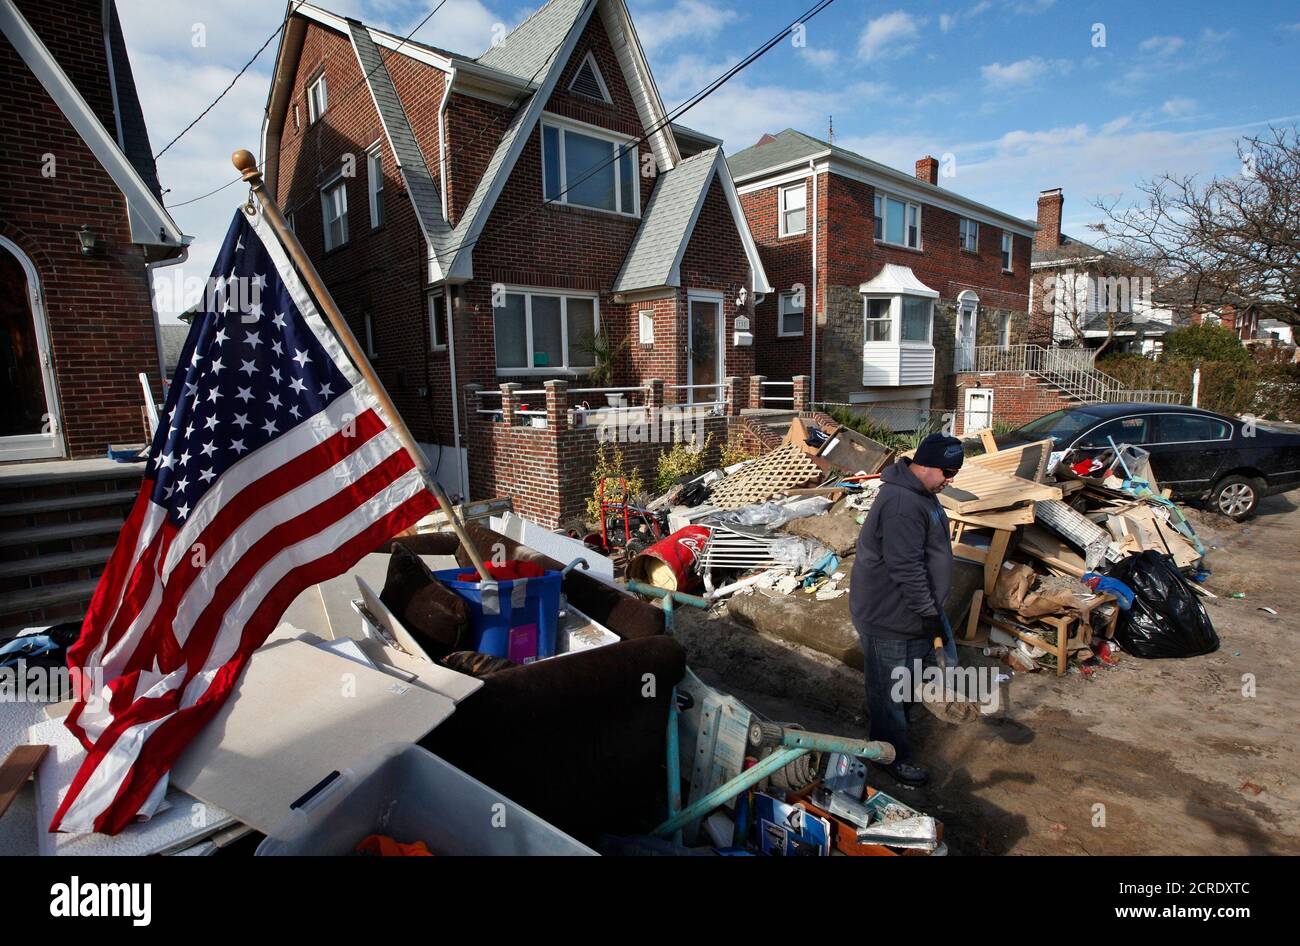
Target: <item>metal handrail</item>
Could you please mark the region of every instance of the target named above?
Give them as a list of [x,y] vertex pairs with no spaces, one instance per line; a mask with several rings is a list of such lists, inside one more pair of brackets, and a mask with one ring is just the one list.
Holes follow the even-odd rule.
[[974,371],[1005,371],[1032,374],[1059,388],[1069,395],[1086,402],[1111,402],[1135,400],[1137,395],[1144,395],[1156,403],[1181,403],[1181,395],[1173,391],[1136,391],[1124,388],[1119,380],[1095,368],[1096,351],[1086,349],[1045,348],[1031,343],[1005,346],[977,346],[974,352]]

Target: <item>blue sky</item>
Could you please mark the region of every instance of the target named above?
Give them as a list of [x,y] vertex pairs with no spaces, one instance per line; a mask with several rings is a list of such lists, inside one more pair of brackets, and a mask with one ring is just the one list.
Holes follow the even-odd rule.
[[[806,26],[803,47],[785,41],[680,120],[723,139],[729,153],[752,144],[763,132],[792,127],[823,138],[833,114],[836,143],[907,171],[922,154],[951,155],[956,173],[942,185],[1007,211],[1032,218],[1040,189],[1062,186],[1066,194],[1064,229],[1088,240],[1087,224],[1098,220],[1094,200],[1125,200],[1139,181],[1162,172],[1205,175],[1233,173],[1239,167],[1233,142],[1274,123],[1300,123],[1300,6],[1293,2],[1208,3],[1067,2],[1063,0],[932,0],[886,3],[838,0]],[[285,7],[278,0],[117,0],[152,141],[157,151],[209,103],[280,22]],[[813,0],[628,0],[666,105],[674,107],[812,5]],[[256,147],[275,49],[273,43],[218,106],[158,162],[167,204],[188,200],[235,178],[228,155],[236,146]],[[490,0],[449,0],[414,38],[473,55],[489,46],[494,24],[516,25],[534,6]],[[163,279],[206,276],[232,212],[243,196],[238,185],[172,211],[181,227],[196,238],[189,264],[160,271]],[[432,8],[434,0],[323,0],[319,5],[404,35]]]

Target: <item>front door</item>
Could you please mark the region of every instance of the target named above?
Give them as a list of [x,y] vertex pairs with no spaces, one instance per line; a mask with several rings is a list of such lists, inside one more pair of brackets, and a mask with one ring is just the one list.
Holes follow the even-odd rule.
[[721,300],[691,297],[689,301],[689,316],[687,360],[688,364],[688,403],[711,402],[721,400],[721,389],[713,386],[720,382],[722,373],[722,349]]
[[976,321],[977,306],[963,303],[959,309],[958,318],[958,335],[956,345],[954,372],[960,372],[972,371],[975,367]]
[[5,407],[0,413],[0,461],[57,457],[63,455],[53,371],[40,287],[34,266],[15,244],[0,236],[0,403]]

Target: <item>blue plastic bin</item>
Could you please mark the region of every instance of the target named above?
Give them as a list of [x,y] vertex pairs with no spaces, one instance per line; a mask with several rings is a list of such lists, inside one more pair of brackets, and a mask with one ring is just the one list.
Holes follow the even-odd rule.
[[562,577],[559,571],[546,571],[539,577],[485,583],[456,580],[467,569],[457,568],[435,571],[433,576],[465,600],[470,608],[473,649],[479,652],[509,659],[524,664],[555,655]]

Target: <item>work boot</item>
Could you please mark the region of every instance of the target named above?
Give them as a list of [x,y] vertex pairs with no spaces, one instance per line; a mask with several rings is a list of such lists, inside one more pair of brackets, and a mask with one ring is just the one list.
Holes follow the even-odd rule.
[[897,761],[883,768],[897,780],[907,785],[916,786],[924,785],[928,781],[929,775],[928,770],[922,766],[900,761]]

